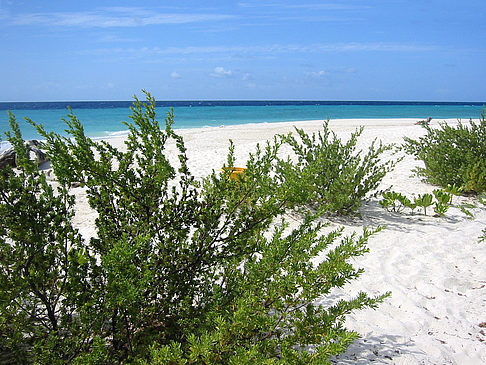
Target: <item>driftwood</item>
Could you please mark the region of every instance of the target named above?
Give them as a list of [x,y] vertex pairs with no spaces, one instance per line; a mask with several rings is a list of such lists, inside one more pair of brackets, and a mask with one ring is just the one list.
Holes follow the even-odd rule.
[[[36,160],[39,165],[47,161],[46,154],[39,149],[40,142],[36,140],[29,140],[24,142],[26,146],[29,150],[29,157]],[[11,147],[0,154],[0,169],[7,167],[5,166],[17,167],[17,156],[16,152],[13,147]]]

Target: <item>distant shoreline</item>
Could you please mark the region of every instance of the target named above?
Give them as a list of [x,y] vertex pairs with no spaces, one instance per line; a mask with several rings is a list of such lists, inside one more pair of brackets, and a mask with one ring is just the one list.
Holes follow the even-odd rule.
[[[454,106],[481,106],[486,105],[486,101],[482,102],[474,101],[458,102],[460,101],[337,101],[315,100],[160,100],[155,102],[157,107],[185,107],[238,106],[302,106],[306,105],[329,106],[341,106],[352,105],[363,106],[367,105],[374,106],[432,106],[436,105],[443,106],[449,105]],[[99,109],[108,108],[127,108],[133,105],[133,101],[42,101],[38,102],[30,101],[0,102],[0,110],[27,110],[50,109],[64,109],[69,106],[73,108],[82,109],[91,109],[97,104]]]
[[[484,108],[482,103],[412,102],[340,102],[330,101],[324,102],[300,101],[298,105],[296,101],[274,101],[272,105],[270,101],[201,101],[199,105],[177,106],[174,101],[157,102],[157,118],[162,126],[171,106],[174,112],[174,129],[213,127],[264,123],[292,122],[313,120],[380,119],[386,120],[408,118],[424,120],[430,117],[435,120],[456,119],[466,120],[479,118]],[[63,121],[69,112],[67,107],[69,103],[73,112],[83,125],[87,135],[94,137],[105,137],[122,134],[128,129],[122,122],[130,122],[130,118],[132,102],[83,102],[71,103],[67,102],[55,103],[14,103],[9,110],[14,114],[25,139],[39,139],[37,131],[23,119],[28,118],[44,126],[46,130],[64,134],[66,127]],[[7,110],[0,110],[0,133],[4,140],[4,132],[10,130]],[[191,104],[186,101],[178,103]],[[10,105],[3,103],[4,108]]]

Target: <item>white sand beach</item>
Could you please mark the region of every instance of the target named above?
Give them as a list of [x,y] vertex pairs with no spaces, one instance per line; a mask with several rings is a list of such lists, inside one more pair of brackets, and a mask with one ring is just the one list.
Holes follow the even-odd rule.
[[[478,243],[478,238],[486,224],[486,207],[474,209],[475,219],[469,219],[459,208],[451,208],[442,219],[431,215],[386,212],[375,198],[364,204],[360,210],[361,218],[342,218],[332,220],[332,228],[343,224],[346,232],[361,231],[362,226],[374,227],[385,224],[386,229],[370,238],[369,245],[370,252],[356,260],[356,265],[364,269],[364,274],[335,295],[354,295],[360,291],[376,294],[392,291],[392,295],[375,310],[359,310],[347,318],[346,327],[357,331],[362,337],[351,346],[346,353],[333,360],[338,364],[486,364],[486,329],[479,325],[486,322],[486,242]],[[295,122],[228,126],[210,128],[179,130],[185,141],[191,171],[198,179],[206,176],[213,169],[218,170],[225,162],[230,139],[234,141],[237,164],[243,166],[249,153],[254,151],[257,143],[262,143],[277,134],[290,132],[295,124],[309,132],[318,131],[323,121]],[[329,125],[340,137],[345,138],[360,125],[366,127],[359,140],[359,148],[366,149],[375,138],[386,143],[400,144],[405,136],[416,138],[424,133],[424,128],[414,124],[416,119],[331,120]],[[389,187],[408,196],[430,192],[436,188],[412,176],[412,169],[421,163],[406,155],[393,171],[386,176],[380,189]],[[84,236],[94,235],[94,215],[87,205],[83,188],[74,188],[81,204],[75,221]],[[114,145],[123,146],[123,138],[110,139]],[[456,197],[455,203],[472,201],[472,198]],[[174,155],[175,146],[169,146],[168,153]],[[432,120],[432,127],[440,122]],[[452,125],[457,120],[447,120]]]

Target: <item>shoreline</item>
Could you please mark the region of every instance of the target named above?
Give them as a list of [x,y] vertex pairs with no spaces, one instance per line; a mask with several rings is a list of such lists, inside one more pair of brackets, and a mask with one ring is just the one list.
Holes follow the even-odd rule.
[[[186,127],[176,128],[173,126],[174,131],[182,135],[200,132],[207,132],[216,131],[224,129],[228,131],[255,129],[264,129],[271,128],[273,129],[282,128],[286,130],[290,127],[308,128],[310,126],[320,126],[328,119],[315,119],[313,120],[285,121],[277,122],[256,122],[232,124],[224,124],[217,126]],[[413,124],[417,121],[417,118],[345,118],[339,119],[329,119],[330,126],[343,126],[356,128],[362,126],[370,126],[374,125],[393,126],[397,122],[404,125]],[[94,140],[104,140],[118,145],[121,140],[124,140],[128,137],[129,129],[111,132],[107,135],[92,135],[85,133],[88,137]],[[9,147],[9,143],[2,137],[0,144],[0,152]],[[448,123],[452,123],[457,122],[457,119],[450,118],[442,120]],[[159,121],[161,128],[163,129],[165,119]],[[432,121],[431,125],[435,125]],[[391,120],[395,123],[390,123]]]
[[[371,119],[380,120],[405,119],[423,120],[430,116],[436,120],[441,120],[479,118],[484,108],[482,103],[475,105],[459,103],[451,103],[428,102],[418,105],[414,102],[364,102],[364,104],[349,104],[345,102],[339,105],[315,104],[306,102],[305,105],[296,104],[276,105],[262,101],[257,106],[239,105],[214,105],[186,107],[178,106],[174,107],[176,129],[190,129],[195,128],[268,123],[280,123],[332,119],[330,120]],[[84,125],[87,135],[96,139],[126,134],[127,129],[121,121],[131,121],[128,117],[131,113],[129,108],[133,103],[128,103],[122,108],[111,108],[104,102],[84,102],[85,108],[73,108],[74,113]],[[25,116],[43,125],[49,131],[64,133],[65,127],[61,120],[67,116],[68,112],[66,108],[49,108],[49,102],[45,105],[41,103],[31,110],[19,109],[12,110],[20,125],[26,139],[39,138],[34,128],[23,121]],[[0,113],[0,133],[9,130],[7,111]],[[164,120],[169,107],[159,106],[156,110],[160,124]]]
[[[182,135],[200,132],[210,132],[224,129],[228,131],[236,131],[252,129],[276,129],[281,128],[286,129],[295,127],[302,128],[321,126],[328,119],[316,119],[312,120],[289,121],[275,122],[256,122],[236,124],[224,124],[217,126],[186,127],[176,128],[173,127],[174,131],[178,132]],[[351,128],[380,126],[387,127],[408,126],[413,125],[419,127],[414,124],[421,118],[343,118],[341,119],[329,119],[329,125],[332,127],[346,127]],[[125,131],[113,132],[114,135],[89,137],[98,140],[105,140],[109,141],[126,138],[128,134],[128,130]],[[460,121],[469,123],[469,121],[451,118],[445,119],[432,119],[429,126],[437,126],[441,123],[456,124]],[[480,119],[471,119],[476,122]],[[162,128],[162,122],[160,122]]]

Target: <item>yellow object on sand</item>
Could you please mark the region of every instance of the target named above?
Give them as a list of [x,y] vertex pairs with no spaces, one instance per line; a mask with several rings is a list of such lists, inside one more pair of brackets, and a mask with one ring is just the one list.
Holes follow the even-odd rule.
[[243,178],[246,168],[238,167],[226,167],[222,169],[220,169],[224,172],[229,171],[230,173],[230,179],[236,180],[240,178]]

